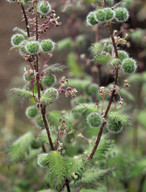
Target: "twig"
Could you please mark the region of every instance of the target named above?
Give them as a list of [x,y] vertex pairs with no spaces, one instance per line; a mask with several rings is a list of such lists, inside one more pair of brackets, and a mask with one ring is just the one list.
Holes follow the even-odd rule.
[[25,9],[22,3],[21,2],[21,6],[23,13],[25,21],[27,33],[27,36],[30,37],[29,26],[27,16],[25,10]]

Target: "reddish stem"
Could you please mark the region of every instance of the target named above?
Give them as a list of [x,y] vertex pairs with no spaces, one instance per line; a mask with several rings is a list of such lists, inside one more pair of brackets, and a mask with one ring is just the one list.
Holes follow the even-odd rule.
[[27,16],[25,10],[25,9],[22,3],[21,2],[21,6],[23,13],[25,21],[27,33],[27,36],[30,37],[29,26]]

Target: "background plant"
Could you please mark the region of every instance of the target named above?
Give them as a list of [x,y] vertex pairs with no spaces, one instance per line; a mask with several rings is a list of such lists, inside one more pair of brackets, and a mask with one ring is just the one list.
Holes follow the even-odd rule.
[[[94,103],[95,103],[96,99],[96,94],[98,94],[98,98],[102,101],[104,95],[105,93],[107,98],[106,98],[104,103],[103,106],[98,105],[101,109],[101,113],[105,109],[106,109],[108,103],[106,101],[110,96],[110,89],[112,89],[112,85],[109,85],[109,89],[105,90],[105,88],[100,86],[99,93],[98,92],[98,86],[94,84],[92,84],[90,78],[88,77],[85,81],[81,81],[76,79],[76,83],[74,80],[75,79],[69,80],[69,84],[70,86],[72,82],[72,86],[75,87],[80,85],[80,87],[78,87],[78,90],[81,90],[81,94],[83,93],[89,95],[85,97],[85,101],[83,98],[83,101],[80,99],[84,97],[75,98],[72,102],[75,106],[79,103],[89,103],[93,102],[93,104],[89,106],[89,108],[83,105],[80,105],[76,107],[74,107],[73,112],[73,113],[74,119],[67,114],[67,119],[65,119],[65,122],[63,121],[66,124],[69,119],[70,121],[69,125],[72,121],[73,124],[75,118],[75,120],[79,117],[80,117],[80,121],[82,120],[84,124],[78,125],[77,129],[79,133],[79,138],[81,138],[81,139],[85,137],[85,139],[90,140],[91,136],[96,136],[98,130],[94,130],[87,126],[89,125],[85,126],[86,124],[85,119],[91,112],[95,112],[98,110],[99,112],[99,110]],[[86,177],[85,178],[83,177],[81,181],[82,181],[81,185],[85,186],[85,188],[88,188],[88,186],[91,186],[91,183],[95,182],[99,188],[99,186],[102,182],[100,181],[98,184],[98,180],[96,175],[94,181],[94,178],[88,178],[89,175],[87,170],[87,175],[86,173],[86,169],[84,174],[82,173],[83,169],[75,174],[74,171],[71,171],[73,175],[73,179],[77,180],[79,176],[80,179],[82,175],[87,176],[87,180],[86,182]],[[100,59],[102,59],[106,58],[106,62],[105,60],[104,63],[105,65],[108,60],[109,62],[109,55],[102,55],[102,54],[97,57],[97,54],[95,54],[95,62],[100,61],[102,61],[100,65],[104,62]],[[68,139],[68,143],[67,141],[63,142],[67,144],[65,150],[67,155],[68,154],[70,150],[71,151],[69,147],[73,147],[71,148],[72,150],[76,147],[69,146],[68,144],[70,144],[69,140],[71,135],[67,135]],[[74,153],[74,155],[78,154],[82,154],[82,153],[85,149],[84,150],[85,145],[81,147],[80,147],[79,151]],[[112,70],[114,64],[112,59],[110,62],[110,70]],[[102,48],[103,47],[107,44],[107,40],[102,44]],[[122,99],[119,104],[120,108],[123,103]],[[90,150],[89,148],[86,153],[89,154]],[[125,82],[125,85],[128,86],[128,82]],[[125,112],[126,111],[123,106],[122,108]],[[82,56],[82,59],[86,59],[86,58]],[[125,89],[121,89],[120,92],[121,92]],[[82,130],[83,126],[86,129]],[[76,148],[78,149],[78,145],[77,143]],[[67,154],[67,148],[69,149]],[[102,150],[101,154],[104,154]],[[93,187],[96,187],[95,183]],[[80,188],[80,182],[77,186],[79,185]],[[89,133],[90,131],[90,136],[88,135]],[[77,136],[73,136],[73,138],[76,137]],[[107,145],[109,148],[109,143]],[[99,55],[102,52],[100,51]],[[89,140],[89,145],[90,145],[90,141]],[[99,167],[101,168],[106,167],[102,166],[104,167]],[[120,87],[118,87],[119,91]],[[118,101],[117,99],[116,97],[116,101]],[[76,143],[80,142],[80,140]],[[82,163],[81,161],[81,165],[82,167]],[[93,175],[91,172],[91,176]],[[116,60],[116,61],[120,62],[117,60]],[[103,175],[105,175],[104,172]],[[72,153],[71,156],[73,155]]]

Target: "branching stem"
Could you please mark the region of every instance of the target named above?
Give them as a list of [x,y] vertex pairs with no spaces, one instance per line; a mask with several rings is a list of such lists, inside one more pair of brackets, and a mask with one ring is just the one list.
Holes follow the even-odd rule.
[[[103,131],[103,129],[106,124],[106,118],[110,109],[112,101],[113,101],[114,96],[116,89],[116,87],[118,79],[118,66],[117,66],[115,74],[115,77],[114,84],[110,99],[107,107],[103,117],[104,120],[103,123],[102,123],[100,128],[96,139],[95,144],[89,156],[89,159],[92,159],[97,149],[100,142]],[[112,28],[110,23],[108,24],[109,28],[110,34],[112,41],[116,58],[118,58],[118,52],[115,40],[113,34]],[[104,0],[104,4],[105,8],[107,6],[106,4],[106,0]]]
[[25,9],[22,3],[21,4],[21,9],[22,9],[25,21],[26,29],[28,38],[29,36],[30,38],[29,26],[27,16],[25,10]]

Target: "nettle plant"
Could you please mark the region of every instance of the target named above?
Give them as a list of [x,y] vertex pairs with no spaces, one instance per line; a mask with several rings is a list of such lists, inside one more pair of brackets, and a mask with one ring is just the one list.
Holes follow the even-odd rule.
[[[130,74],[135,72],[137,67],[136,62],[126,51],[119,49],[120,45],[125,45],[127,34],[123,37],[118,36],[118,32],[112,30],[112,22],[124,23],[129,17],[128,10],[118,4],[114,5],[114,1],[99,1],[94,3],[99,3],[95,10],[90,12],[87,16],[87,24],[91,27],[102,24],[108,26],[111,38],[99,41],[92,45],[90,49],[93,56],[92,62],[96,65],[102,65],[106,71],[115,74],[114,82],[106,87],[91,82],[91,78],[87,78],[82,80],[76,79],[67,79],[64,77],[57,79],[56,74],[63,71],[65,67],[59,64],[49,65],[47,64],[56,48],[57,47],[55,42],[45,37],[46,32],[51,28],[60,26],[59,17],[57,17],[48,0],[7,0],[11,3],[16,3],[21,7],[26,25],[26,30],[18,28],[14,28],[14,34],[11,39],[12,49],[16,50],[26,60],[23,77],[25,84],[23,89],[13,88],[11,92],[19,96],[22,101],[28,99],[31,104],[26,110],[26,115],[39,130],[39,134],[32,132],[28,132],[18,139],[10,146],[9,153],[9,160],[11,164],[18,161],[24,161],[30,156],[36,161],[40,169],[44,168],[46,170],[47,192],[55,190],[58,191],[98,191],[96,190],[105,191],[100,180],[110,174],[115,168],[106,168],[106,161],[116,155],[113,142],[108,135],[119,133],[130,124],[129,116],[124,113],[124,102],[123,97],[129,97],[132,101],[132,96],[126,92],[126,88],[130,86],[126,79],[121,88],[118,84],[118,78],[120,73]],[[71,101],[72,109],[67,111],[50,110],[51,104],[56,102],[61,94],[74,97]],[[65,45],[70,46],[69,38]],[[75,98],[77,90],[80,95]],[[64,47],[64,41],[61,46]],[[83,55],[82,59],[86,59]]]

